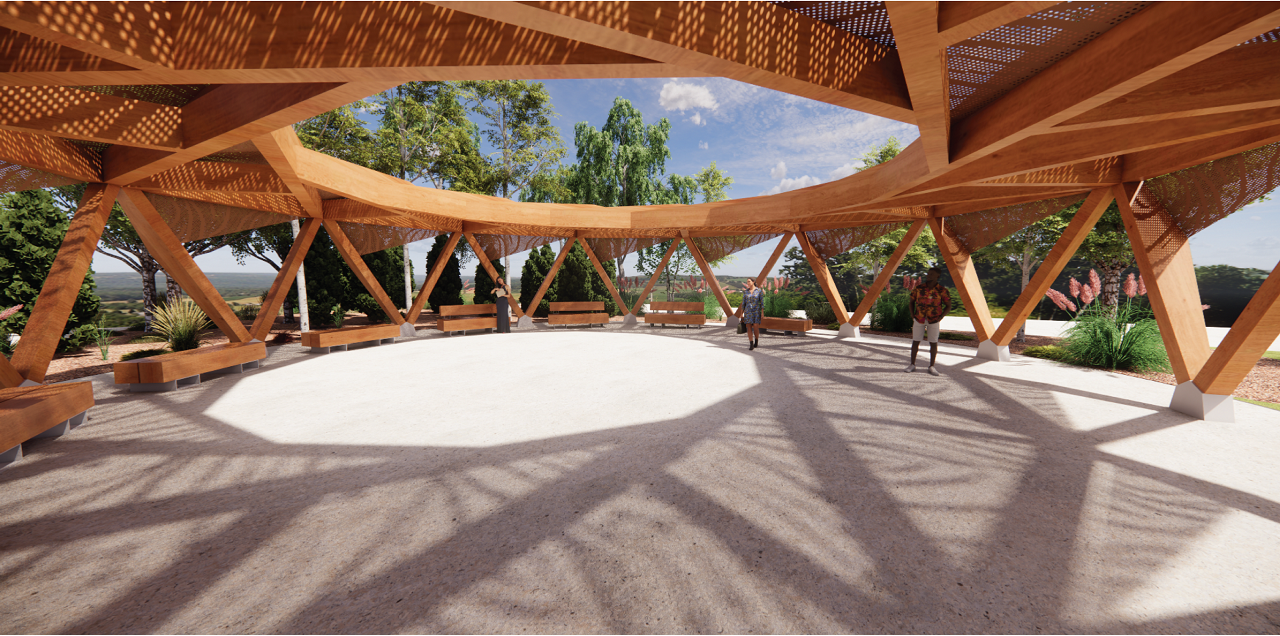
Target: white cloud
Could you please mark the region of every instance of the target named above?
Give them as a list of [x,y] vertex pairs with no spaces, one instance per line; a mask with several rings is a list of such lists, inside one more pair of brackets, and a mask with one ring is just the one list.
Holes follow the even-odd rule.
[[822,181],[815,177],[806,175],[793,179],[782,178],[780,183],[760,194],[764,195],[770,195],[793,190],[804,188],[820,184]]
[[828,175],[828,180],[838,180],[849,176],[855,173],[864,163],[860,160],[855,160],[854,162],[848,163],[832,170]]
[[706,126],[706,119],[703,118],[699,112],[695,112],[693,116],[688,120],[696,125]]
[[691,84],[683,84],[673,80],[662,87],[660,95],[660,105],[667,110],[676,110],[683,111],[701,108],[701,109],[714,110],[719,106],[711,92],[706,86]]
[[703,141],[699,141],[698,147],[702,150],[707,150],[709,149],[709,145],[707,142]]
[[770,171],[770,177],[773,179],[784,179],[787,173],[787,169],[785,162],[781,161]]

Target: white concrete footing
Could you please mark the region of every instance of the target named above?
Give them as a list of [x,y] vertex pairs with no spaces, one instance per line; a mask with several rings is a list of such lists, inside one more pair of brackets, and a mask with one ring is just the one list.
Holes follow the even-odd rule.
[[20,444],[0,453],[0,469],[17,461],[22,458],[22,448]]
[[28,379],[24,379],[22,383],[19,386],[19,388],[34,386],[38,386],[41,384],[32,381]]
[[851,323],[844,323],[839,327],[837,338],[852,338],[856,339],[860,338],[860,329],[858,326]]
[[1175,389],[1170,406],[1172,410],[1208,421],[1235,423],[1233,404],[1235,399],[1228,395],[1204,394],[1191,380],[1178,385]]
[[1011,360],[1009,346],[1000,346],[991,340],[983,340],[979,344],[976,356],[978,359],[982,359],[1001,362],[1008,362]]
[[416,326],[408,322],[404,323],[400,324],[399,328],[401,337],[412,337],[416,335]]
[[514,326],[515,329],[530,329],[534,326],[531,315],[526,314],[526,315],[520,317],[516,322]]
[[83,423],[87,415],[87,410],[48,429],[34,438],[35,439],[55,438],[66,434]]
[[726,319],[726,326],[730,328],[736,328],[741,321],[739,317],[735,315],[729,315]]
[[626,313],[623,318],[621,327],[625,329],[633,329],[638,327],[638,319],[634,314]]

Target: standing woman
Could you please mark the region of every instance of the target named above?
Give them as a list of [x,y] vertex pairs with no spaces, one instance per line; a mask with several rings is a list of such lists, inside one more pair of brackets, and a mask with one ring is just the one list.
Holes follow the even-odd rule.
[[763,290],[757,287],[752,279],[747,279],[743,294],[743,315],[742,322],[746,327],[749,340],[749,350],[752,350],[758,346],[759,334],[759,326],[761,322],[763,299]]
[[494,293],[496,302],[497,324],[496,332],[500,333],[510,333],[510,311],[509,306],[510,288],[506,286],[505,281],[499,277],[496,282]]

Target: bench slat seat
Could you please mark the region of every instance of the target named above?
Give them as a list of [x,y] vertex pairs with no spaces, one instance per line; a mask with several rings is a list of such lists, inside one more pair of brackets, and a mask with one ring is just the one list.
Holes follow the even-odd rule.
[[201,374],[211,374],[217,372],[240,373],[245,367],[256,368],[260,360],[266,357],[265,343],[255,340],[250,342],[213,345],[124,362],[117,362],[113,366],[115,384],[129,384],[131,392],[176,390],[178,384],[199,384]]
[[436,328],[447,333],[481,329],[497,330],[497,304],[482,304],[480,305],[446,305],[438,308],[437,313],[441,317],[437,319]]
[[584,301],[580,302],[550,302],[550,313],[548,319],[548,325],[587,325],[598,324],[604,327],[609,321],[609,316],[605,309],[605,304],[601,301]]
[[59,384],[0,389],[0,467],[21,458],[21,445],[32,438],[57,436],[65,433],[82,422],[88,409],[95,404],[91,382],[71,382]]
[[783,331],[789,333],[797,332],[804,335],[813,329],[813,323],[811,319],[789,318],[762,317],[760,327],[767,330]]
[[327,352],[334,347],[345,349],[347,345],[365,342],[376,341],[380,344],[387,341],[394,342],[395,338],[402,334],[399,325],[389,324],[387,325],[373,325],[345,327],[334,329],[303,332],[301,339],[301,344],[314,350],[323,349]]
[[[701,312],[705,309],[704,303],[685,301],[650,302],[648,313],[644,317],[645,322],[652,325],[663,324],[672,324],[688,326],[703,326],[706,321],[706,316],[696,312]],[[675,312],[678,311],[687,313],[657,313],[660,312]]]

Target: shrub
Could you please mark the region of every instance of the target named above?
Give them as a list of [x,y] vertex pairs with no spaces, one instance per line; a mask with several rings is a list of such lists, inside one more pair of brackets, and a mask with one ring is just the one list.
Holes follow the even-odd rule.
[[260,305],[244,305],[236,311],[237,316],[242,319],[251,321],[256,319],[261,309]]
[[1135,280],[1132,274],[1125,281],[1123,291],[1128,298],[1124,304],[1112,307],[1092,302],[1100,296],[1100,285],[1096,272],[1091,271],[1089,283],[1081,284],[1073,278],[1069,280],[1071,296],[1080,302],[1079,307],[1063,293],[1051,289],[1045,294],[1058,308],[1075,313],[1062,344],[1064,361],[1082,365],[1142,372],[1153,371],[1166,371],[1170,369],[1168,358],[1157,324],[1149,310],[1134,302],[1135,297],[1147,294],[1141,278]]
[[130,340],[128,344],[141,343],[147,343],[168,342],[165,338],[155,335],[143,335]]
[[829,303],[824,300],[812,299],[805,306],[806,316],[816,324],[828,324],[837,322],[837,318],[835,313]]
[[97,336],[99,329],[97,325],[91,324],[84,324],[66,333],[60,341],[56,350],[61,353],[77,351],[90,344],[96,341]]
[[332,323],[336,328],[341,328],[343,323],[345,320],[346,309],[339,305],[334,305],[330,312]]
[[388,321],[388,317],[382,309],[380,304],[368,293],[357,295],[353,302],[353,309],[358,312],[366,315],[371,323],[384,323]]
[[110,343],[111,339],[115,334],[106,328],[104,322],[100,321],[95,327],[94,339],[100,351],[103,361],[108,360]]
[[909,298],[907,293],[900,292],[881,296],[872,309],[870,327],[876,330],[892,332],[910,332],[912,327],[912,318],[909,307]]
[[308,298],[308,308],[309,318],[312,324],[317,327],[330,327],[334,325],[333,305],[321,303],[318,299]]
[[204,312],[190,299],[170,301],[156,307],[151,328],[166,339],[174,352],[194,349],[199,346],[199,331],[210,326],[210,321]]
[[165,349],[149,349],[145,350],[140,350],[124,354],[121,358],[121,361],[128,361],[143,358],[167,354],[169,351]]
[[1045,346],[1039,346],[1029,347],[1022,352],[1022,355],[1056,361],[1062,361],[1066,355],[1066,351],[1061,347],[1053,345],[1047,345]]
[[703,304],[703,311],[701,313],[709,320],[720,320],[724,318],[722,309],[715,295],[711,292],[703,292],[700,299]]
[[742,292],[733,292],[731,293],[727,293],[726,296],[730,306],[735,307],[741,307],[743,300],[743,296]]
[[[635,308],[640,297],[640,292],[631,290],[619,290],[619,294],[628,309]],[[643,310],[637,308],[638,313],[643,314]]]
[[976,338],[970,335],[952,332],[940,332],[939,339],[943,340],[962,341],[974,341]]
[[763,300],[762,314],[767,317],[788,318],[795,305],[790,295],[785,292],[779,291],[765,291]]

